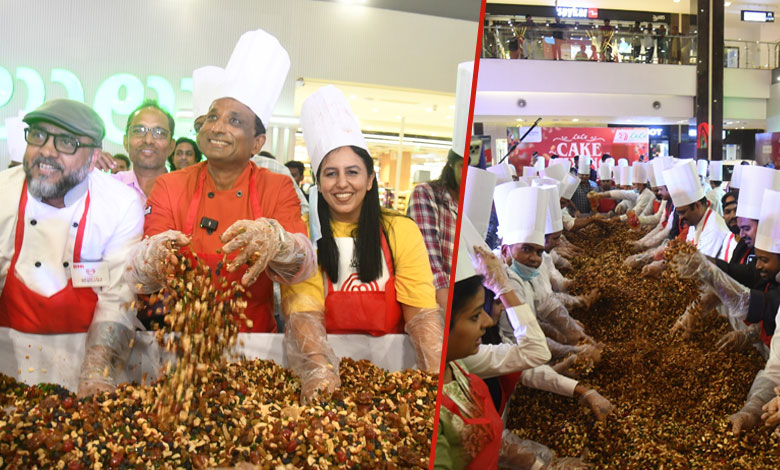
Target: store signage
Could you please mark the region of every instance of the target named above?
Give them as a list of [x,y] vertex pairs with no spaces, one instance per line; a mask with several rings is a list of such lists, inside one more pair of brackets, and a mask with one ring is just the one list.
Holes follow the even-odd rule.
[[[150,94],[155,97],[162,107],[172,112],[175,110],[176,90],[168,79],[159,75],[148,75],[145,81],[136,75],[122,73],[109,76],[99,85],[91,101],[93,109],[98,113],[106,125],[106,140],[122,145],[124,126],[117,127],[114,118],[119,117],[116,122],[123,122],[130,113]],[[47,84],[40,72],[28,67],[17,67],[13,74],[6,68],[0,65],[0,110],[10,102],[15,94],[21,93],[26,99],[23,111],[28,112],[43,104],[47,97],[47,87],[60,86],[65,89],[65,96],[70,99],[89,104],[83,88],[81,79],[74,73],[66,69],[56,68],[51,69]],[[192,93],[192,79],[184,76],[179,83],[179,91]],[[0,125],[0,139],[6,139],[6,127]],[[17,115],[16,109],[8,115]]]
[[562,7],[558,6],[560,7],[556,7],[556,16],[563,18],[581,18],[598,19],[598,8],[574,7]]
[[742,21],[749,22],[774,22],[774,13],[771,11],[763,11],[741,10],[741,17]]
[[[530,165],[530,157],[534,151],[547,156],[556,155],[570,158],[576,156],[600,157],[607,152],[615,158],[625,158],[632,162],[639,160],[640,156],[648,154],[649,144],[649,132],[647,128],[583,128],[561,127],[543,127],[541,131],[541,138],[539,142],[529,142],[525,140],[517,146],[509,161],[522,170],[522,166]],[[519,128],[512,127],[507,129],[507,135],[509,148],[522,134]]]
[[660,137],[663,133],[663,128],[657,127],[652,127],[647,129],[650,137]]

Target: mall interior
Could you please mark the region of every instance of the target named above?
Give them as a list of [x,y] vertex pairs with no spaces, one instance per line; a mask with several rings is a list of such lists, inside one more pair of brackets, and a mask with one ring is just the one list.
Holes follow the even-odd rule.
[[[712,145],[706,156],[709,160],[747,160],[763,166],[780,157],[776,134],[780,129],[780,75],[778,69],[780,25],[774,22],[773,10],[777,2],[759,0],[714,2],[707,28],[702,28],[697,11],[697,0],[664,0],[642,1],[596,0],[562,2],[498,0],[486,4],[478,87],[474,113],[475,131],[489,138],[492,154],[500,157],[539,117],[538,127],[519,145],[530,153],[539,149],[528,146],[541,127],[545,135],[534,142],[544,148],[541,154],[550,154],[552,149],[539,139],[557,134],[552,129],[575,135],[573,128],[585,128],[580,145],[555,148],[552,152],[567,157],[594,151],[586,145],[604,128],[647,128],[647,149],[638,149],[638,157],[670,156],[684,158],[702,157],[697,140],[697,122],[708,122]],[[696,97],[706,94],[713,99],[697,103]],[[707,53],[702,53],[701,40],[708,40]]]
[[[145,99],[155,99],[172,112],[177,123],[174,138],[193,137],[192,71],[206,65],[224,66],[237,39],[247,30],[261,28],[276,36],[291,56],[291,68],[271,119],[264,150],[272,153],[279,162],[298,161],[305,163],[304,191],[313,182],[299,119],[302,102],[326,84],[335,84],[348,96],[376,164],[385,205],[405,212],[406,201],[415,184],[438,178],[452,143],[457,63],[473,60],[480,12],[474,1],[461,0],[434,5],[392,1],[355,2],[304,0],[280,2],[247,0],[232,1],[230,8],[220,9],[205,1],[180,2],[171,0],[112,3],[90,0],[72,3],[73,8],[33,9],[23,2],[8,2],[2,6],[4,19],[37,17],[35,29],[20,21],[3,21],[3,36],[14,38],[14,47],[4,47],[0,67],[0,168],[7,169],[9,161],[4,120],[29,111],[51,99],[67,97],[92,105],[108,125],[103,149],[112,154],[125,152],[122,143],[127,115]],[[73,28],[92,31],[88,36],[71,34]]]

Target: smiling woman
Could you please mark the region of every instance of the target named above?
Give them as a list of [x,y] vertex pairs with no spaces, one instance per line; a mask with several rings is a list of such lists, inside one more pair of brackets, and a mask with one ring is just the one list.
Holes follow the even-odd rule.
[[431,270],[421,233],[413,221],[398,214],[381,210],[374,165],[357,121],[343,92],[332,86],[325,86],[303,102],[301,124],[318,186],[317,213],[320,227],[313,227],[312,234],[323,233],[317,242],[319,269],[313,278],[292,288],[282,300],[288,325],[285,331],[288,357],[293,369],[302,380],[302,399],[307,400],[322,392],[329,392],[339,387],[338,360],[328,342],[327,334],[368,334],[376,336],[407,332],[416,350],[418,368],[438,373],[443,335],[442,316],[436,302]]

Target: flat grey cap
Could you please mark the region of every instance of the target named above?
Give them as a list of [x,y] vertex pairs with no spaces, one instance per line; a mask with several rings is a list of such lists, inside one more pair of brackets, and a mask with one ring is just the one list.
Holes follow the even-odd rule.
[[58,126],[78,136],[86,136],[92,139],[96,145],[101,145],[105,132],[105,126],[99,115],[90,107],[77,101],[66,99],[55,99],[47,102],[25,116],[23,121],[31,125],[36,122],[47,122]]

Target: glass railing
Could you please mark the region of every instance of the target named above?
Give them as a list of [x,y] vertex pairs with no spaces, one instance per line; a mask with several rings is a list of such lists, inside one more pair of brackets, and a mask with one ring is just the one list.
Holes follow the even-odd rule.
[[[557,28],[551,27],[526,27],[521,25],[505,26],[485,26],[482,47],[482,58],[493,58],[548,60],[566,60],[696,65],[696,37],[687,35],[651,34],[638,33],[626,30],[574,27]],[[780,44],[752,41],[724,40],[724,65],[729,68],[772,69],[779,66]]]

